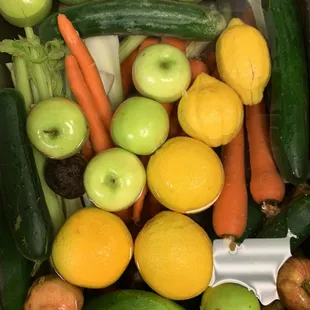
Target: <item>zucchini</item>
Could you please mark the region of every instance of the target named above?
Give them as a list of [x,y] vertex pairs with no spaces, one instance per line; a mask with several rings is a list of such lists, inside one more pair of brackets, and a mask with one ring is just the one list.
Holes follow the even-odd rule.
[[235,241],[237,243],[242,243],[245,239],[250,238],[255,238],[256,234],[260,231],[263,225],[265,218],[265,216],[263,212],[261,212],[260,205],[256,204],[252,197],[248,193],[248,204],[247,223],[246,228],[242,236]]
[[104,294],[91,300],[85,307],[84,310],[99,310],[103,309],[108,310],[142,310],[146,309],[151,310],[185,310],[184,308],[174,302],[170,300],[160,296],[152,292],[145,291],[139,290],[118,290],[113,292]]
[[18,250],[11,235],[4,213],[4,205],[0,196],[0,270],[0,308],[4,310],[12,310],[23,309],[23,305],[27,295],[28,289],[31,285],[32,279],[31,275],[32,263],[24,258]]
[[304,38],[304,42],[306,49],[306,55],[308,66],[308,74],[310,74],[310,1],[308,0],[295,0],[298,8],[299,9],[298,13],[301,18],[303,29]]
[[[79,33],[82,38],[104,35],[128,35],[167,36],[196,41],[210,41],[215,39],[226,27],[226,22],[224,17],[216,10],[211,10],[205,6],[189,3],[166,0],[95,0],[88,3],[77,5],[69,8],[63,9],[61,13],[66,15]],[[55,13],[44,20],[39,27],[39,38],[44,42],[55,39],[62,39],[57,26],[57,17],[59,13]]]
[[257,236],[259,238],[283,238],[287,236],[288,230],[298,238],[292,237],[290,241],[291,247],[292,252],[296,250],[307,238],[310,234],[310,196],[303,195],[298,197],[292,201],[288,204],[287,208],[282,209],[280,213],[276,216],[267,220],[266,221],[264,226]]
[[270,122],[270,135],[272,148],[275,160],[281,174],[286,181],[295,185],[302,183],[307,179],[308,170],[309,140],[309,96],[307,66],[300,18],[295,1],[289,0],[264,0],[264,7],[266,14],[266,21],[268,32],[268,38],[272,62],[271,87]]
[[17,90],[8,88],[0,91],[0,144],[1,148],[0,157],[0,189],[4,205],[4,209],[11,233],[19,250],[25,258],[37,263],[36,268],[43,261],[49,258],[51,249],[53,230],[52,222],[48,210],[42,190],[37,171],[31,146],[26,133],[26,121],[27,115],[23,98],[21,94]]

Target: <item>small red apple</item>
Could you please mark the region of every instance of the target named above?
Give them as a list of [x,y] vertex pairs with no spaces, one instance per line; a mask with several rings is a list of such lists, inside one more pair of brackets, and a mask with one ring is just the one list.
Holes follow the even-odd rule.
[[289,310],[310,310],[310,259],[297,257],[290,257],[283,265],[280,269],[278,274],[277,281],[277,288],[281,303]]

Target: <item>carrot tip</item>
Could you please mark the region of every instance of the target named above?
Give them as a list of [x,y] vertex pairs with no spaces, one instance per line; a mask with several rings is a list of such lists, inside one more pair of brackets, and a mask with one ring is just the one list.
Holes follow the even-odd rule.
[[280,209],[276,203],[269,201],[264,201],[261,206],[262,213],[263,212],[266,216],[268,218],[273,217],[279,214],[280,213]]

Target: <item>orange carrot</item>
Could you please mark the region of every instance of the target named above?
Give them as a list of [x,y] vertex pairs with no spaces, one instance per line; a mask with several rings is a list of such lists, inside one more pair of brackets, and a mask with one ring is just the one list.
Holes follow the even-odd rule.
[[228,237],[232,239],[241,237],[246,227],[247,219],[247,192],[245,176],[245,166],[244,161],[245,157],[244,152],[244,129],[242,128],[236,137],[229,143],[222,147],[222,159],[225,176],[225,182],[224,187],[218,199],[214,204],[213,217],[213,228],[218,236],[224,238]]
[[246,107],[246,124],[250,155],[251,178],[250,185],[250,190],[254,200],[259,204],[263,204],[268,217],[269,210],[271,212],[270,216],[272,216],[273,210],[275,206],[274,204],[280,203],[284,197],[285,193],[285,185],[277,169],[272,153],[271,145],[269,140],[268,121],[264,101],[256,105]]
[[208,74],[208,70],[207,66],[202,60],[196,59],[190,59],[191,72],[192,78],[192,82],[194,81],[199,74],[203,72]]
[[173,106],[172,110],[170,114],[170,125],[168,138],[170,138],[178,136],[181,130],[182,130],[178,120],[177,109],[178,111],[178,105],[176,102]]
[[149,46],[154,45],[159,43],[159,38],[149,37],[145,39],[140,45],[138,49],[139,54],[144,48],[149,47]]
[[217,79],[221,81],[221,79],[217,68],[216,67],[212,73],[212,76]]
[[206,57],[205,61],[206,61],[207,68],[209,69],[209,72],[213,72],[215,70],[216,66],[216,57],[215,52],[209,52]]
[[168,114],[169,118],[170,116],[174,105],[173,104],[173,103],[162,103],[162,105],[166,110]]
[[100,117],[95,108],[94,100],[87,86],[80,69],[77,61],[73,55],[66,55],[65,62],[66,72],[70,87],[75,97],[82,109],[88,121],[90,129],[90,140],[92,144],[94,151],[98,153],[107,149],[112,146],[112,142],[110,137]]
[[135,49],[121,64],[121,71],[122,83],[124,95],[126,98],[128,95],[134,87],[132,76],[132,67],[135,59],[138,54],[138,49]]
[[142,155],[138,157],[140,158],[140,159],[145,168],[146,168],[150,157],[149,155]]
[[149,194],[147,198],[147,206],[149,217],[149,219],[153,217],[157,214],[162,210],[162,206],[156,198],[149,192]]
[[184,52],[185,54],[186,50],[186,47],[188,43],[188,41],[183,40],[175,38],[169,37],[162,37],[161,39],[161,43],[168,44],[178,48],[180,50]]
[[242,14],[240,18],[244,23],[252,26],[255,26],[255,19],[253,11],[251,7],[248,7]]
[[88,139],[84,145],[83,146],[82,151],[82,155],[89,161],[93,156],[94,155],[93,148],[89,139]]
[[132,218],[132,213],[133,209],[134,208],[131,207],[127,208],[127,209],[115,212],[113,213],[115,214],[121,218],[126,224],[131,222]]
[[140,220],[141,214],[143,209],[145,197],[148,191],[148,188],[147,183],[144,187],[142,192],[140,196],[136,202],[134,203],[133,208],[133,219],[135,223],[138,223]]
[[101,80],[99,72],[92,57],[83,41],[79,36],[71,22],[67,18],[64,14],[59,14],[57,19],[58,23],[58,27],[61,34],[65,42],[71,53],[76,59],[78,63],[82,73],[87,86],[93,98],[94,103],[98,113],[103,120],[107,130],[109,131],[112,117],[112,111],[110,103],[105,91],[103,84]]

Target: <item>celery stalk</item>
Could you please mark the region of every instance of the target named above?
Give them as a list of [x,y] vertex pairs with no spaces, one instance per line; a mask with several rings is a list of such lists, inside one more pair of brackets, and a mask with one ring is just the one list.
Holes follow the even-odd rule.
[[147,37],[148,36],[138,35],[131,35],[126,37],[121,41],[119,51],[120,64],[121,63],[138,47]]
[[33,147],[33,152],[37,168],[38,173],[40,180],[46,203],[52,220],[54,231],[55,236],[65,221],[63,210],[62,212],[61,198],[52,191],[48,186],[46,182],[44,174],[44,170],[46,159],[43,154],[39,152]]
[[[28,70],[25,59],[20,56],[13,56],[13,64],[8,66],[10,68],[14,68],[13,72],[16,82],[16,88],[20,91],[24,98],[27,111],[29,113],[32,105],[37,103],[40,101],[42,94],[46,94],[49,93],[49,88],[45,84],[36,84],[42,88],[39,90],[34,82],[29,80]],[[61,198],[54,193],[48,186],[46,183],[44,175],[44,170],[46,159],[43,155],[34,148],[33,147],[33,152],[36,165],[41,185],[47,206],[52,220],[54,231],[55,234],[63,224],[65,220],[64,215],[62,209]],[[36,75],[35,78],[37,82],[42,76],[44,76],[44,72],[42,64],[33,64],[38,68],[34,71]]]
[[12,63],[7,63],[6,66],[10,72],[12,81],[14,86],[15,89],[16,87],[16,81],[14,69],[14,64]]
[[211,42],[205,41],[192,41],[187,45],[186,50],[186,55],[189,59],[193,59],[201,57],[200,56],[205,50],[209,44]]
[[[41,101],[49,98],[53,96],[51,89],[48,84],[46,76],[47,76],[44,71],[44,67],[40,64],[33,64],[34,72],[35,72],[36,80],[37,85],[40,96]],[[30,41],[34,39],[35,37],[33,30],[31,27],[25,27],[25,31],[27,39]],[[38,57],[36,50],[32,48],[30,48],[31,55],[34,59]]]
[[33,80],[30,80],[30,86],[32,91],[33,97],[33,101],[34,103],[38,103],[40,100],[40,95],[37,87]]
[[16,81],[16,89],[21,92],[22,92],[24,99],[27,113],[29,113],[31,108],[31,106],[33,103],[33,98],[30,86],[30,83],[25,60],[21,57],[17,56],[18,57],[13,57],[14,67],[14,73]]
[[74,213],[79,210],[83,208],[83,204],[82,203],[81,198],[70,199],[66,199],[62,198],[64,213],[66,219],[67,219]]

